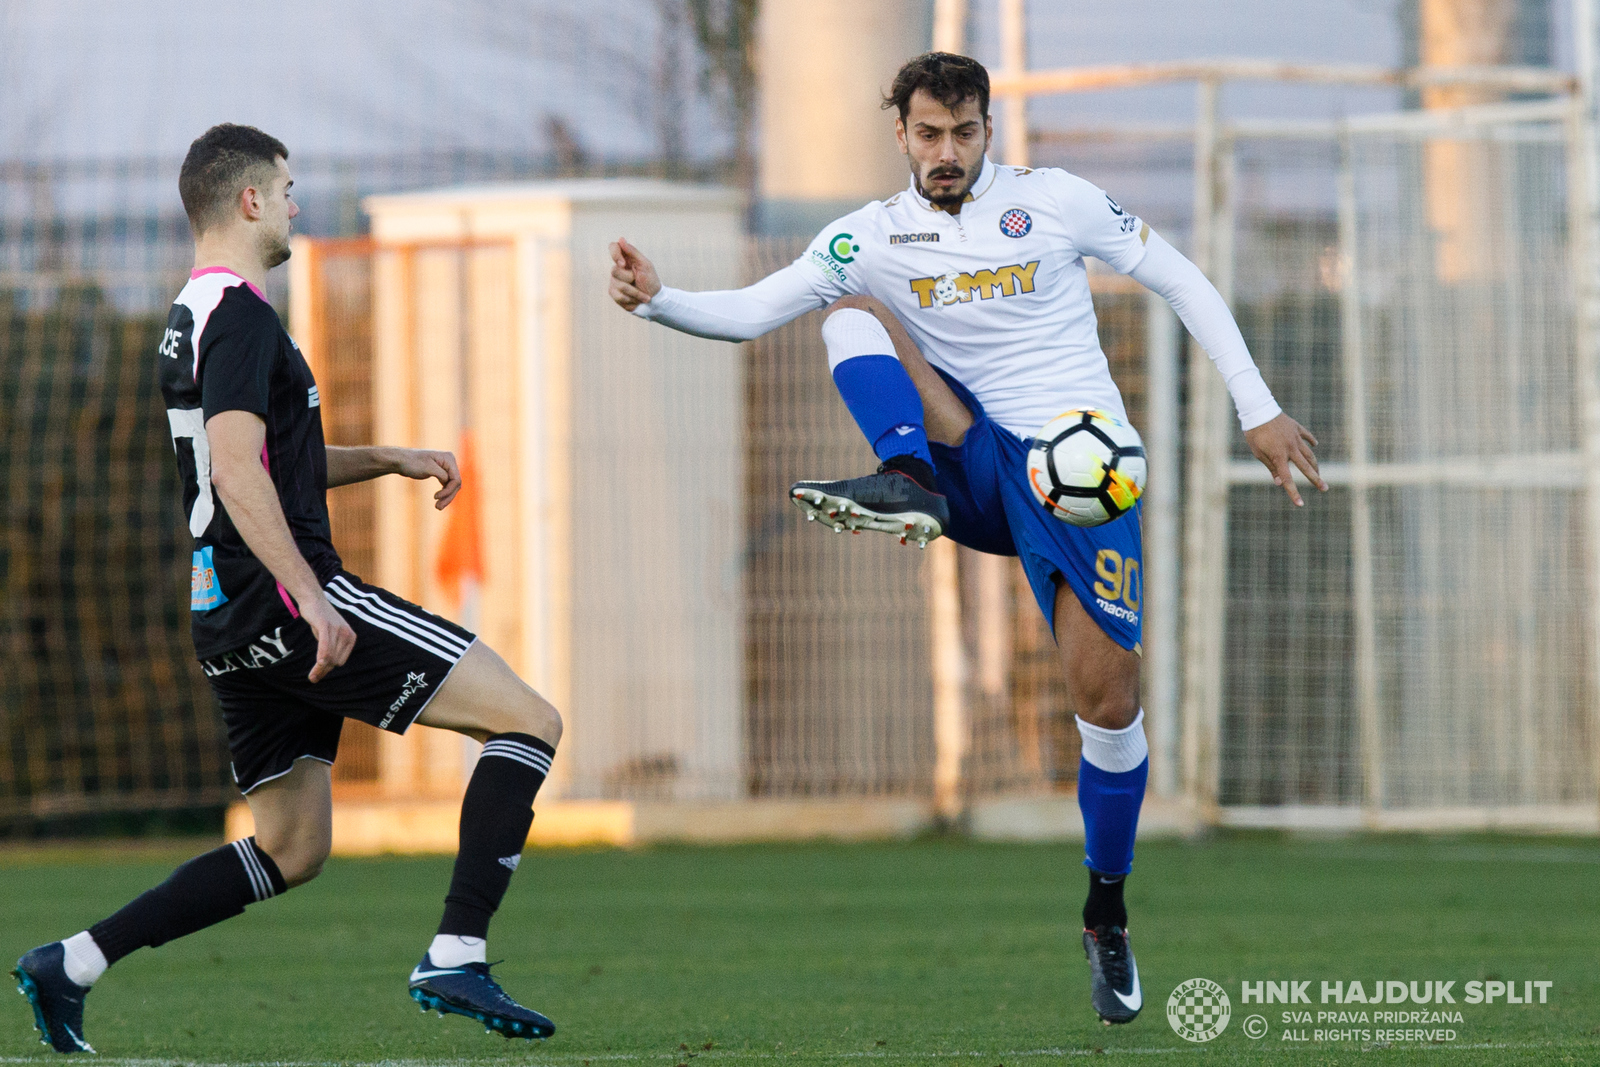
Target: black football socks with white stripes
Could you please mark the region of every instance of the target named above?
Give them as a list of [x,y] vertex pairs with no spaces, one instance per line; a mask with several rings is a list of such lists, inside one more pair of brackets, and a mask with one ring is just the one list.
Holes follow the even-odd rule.
[[[555,748],[532,734],[508,733],[492,736],[485,745],[466,790],[461,812],[460,846],[440,928],[431,953],[436,966],[453,966],[483,961],[488,925],[506,892],[529,833],[534,798],[548,774]],[[201,855],[177,867],[163,883],[149,890],[107,918],[65,941],[64,965],[70,980],[87,989],[108,967],[138,948],[159,946],[243,913],[245,906],[283,893],[288,887],[275,862],[250,836]]]
[[492,735],[485,744],[465,792],[461,810],[459,849],[439,931],[429,954],[435,966],[453,966],[484,961],[484,944],[490,920],[504,897],[523,850],[533,818],[532,803],[547,775],[556,750],[544,740],[522,732]]
[[69,979],[87,988],[111,965],[138,948],[159,946],[243,913],[246,906],[282,893],[288,888],[277,866],[252,835],[201,855],[177,867],[163,883],[145,892],[111,916],[66,941],[65,965]]

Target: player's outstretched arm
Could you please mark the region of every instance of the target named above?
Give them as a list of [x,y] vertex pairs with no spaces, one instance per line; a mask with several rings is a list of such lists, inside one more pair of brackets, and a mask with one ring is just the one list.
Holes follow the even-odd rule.
[[217,413],[205,422],[211,453],[211,481],[230,518],[246,544],[294,600],[301,615],[311,627],[317,642],[317,659],[308,676],[313,684],[347,660],[356,640],[354,632],[331,605],[291,535],[274,486],[262,463],[266,425],[260,416],[248,411],[230,410]]
[[442,510],[450,504],[461,488],[461,476],[455,456],[447,451],[441,451],[380,446],[341,447],[327,446],[327,486],[331,488],[365,481],[390,474],[397,474],[416,480],[436,479],[441,485],[434,495],[436,510]]
[[623,237],[608,247],[613,264],[607,294],[623,309],[685,333],[710,339],[738,342],[753,339],[810,311],[824,306],[839,295],[820,292],[815,281],[792,264],[743,289],[694,292],[673,289],[662,284],[653,264]]
[[1296,507],[1304,503],[1294,482],[1291,467],[1298,467],[1312,484],[1325,493],[1328,487],[1320,474],[1313,449],[1318,441],[1310,431],[1282,411],[1259,373],[1227,304],[1199,268],[1152,231],[1147,234],[1145,256],[1131,271],[1132,277],[1168,301],[1185,325],[1215,363],[1233,397],[1245,435],[1256,458],[1263,463]]

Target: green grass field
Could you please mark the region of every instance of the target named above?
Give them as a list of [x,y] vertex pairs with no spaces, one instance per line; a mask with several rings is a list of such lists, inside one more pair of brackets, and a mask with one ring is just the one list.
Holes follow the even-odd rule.
[[[86,1033],[105,1059],[210,1063],[459,1063],[646,1064],[838,1063],[1028,1065],[1098,1053],[1128,1062],[1485,1064],[1600,1063],[1600,842],[1485,838],[1303,838],[1224,836],[1201,842],[1143,843],[1128,895],[1147,1008],[1134,1025],[1107,1029],[1089,1011],[1077,918],[1084,878],[1078,847],[985,845],[941,838],[902,844],[529,852],[489,942],[507,990],[556,1019],[561,1030],[545,1045],[503,1041],[457,1017],[422,1016],[404,994],[404,979],[430,937],[449,872],[448,859],[332,860],[321,879],[221,926],[119,963],[89,997]],[[1458,1000],[1468,979],[1553,980],[1550,1004],[1466,1006],[1453,1044],[1284,1043],[1281,1005],[1241,1005],[1240,980],[1309,979],[1314,1000],[1321,981],[1454,980]],[[80,929],[163,876],[201,842],[175,848],[0,850],[0,896],[6,957]],[[1195,976],[1220,982],[1234,1002],[1228,1031],[1203,1046],[1180,1040],[1164,1016],[1168,993]],[[22,997],[5,999],[0,1060],[21,1063],[56,1058],[37,1044]],[[1269,1020],[1269,1034],[1255,1041],[1242,1032],[1251,1012]]]

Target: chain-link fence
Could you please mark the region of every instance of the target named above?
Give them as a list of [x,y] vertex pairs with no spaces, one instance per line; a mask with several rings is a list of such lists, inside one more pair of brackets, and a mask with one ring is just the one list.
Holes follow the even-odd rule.
[[[1332,491],[1293,511],[1247,452],[1204,361],[1156,391],[1148,297],[1116,276],[1094,275],[1102,341],[1135,423],[1152,438],[1156,410],[1186,431],[1161,480],[1172,488],[1184,469],[1186,590],[1182,631],[1162,640],[1185,693],[1146,678],[1152,745],[1183,793],[1222,820],[1280,823],[1300,819],[1379,825],[1589,824],[1596,806],[1593,476],[1579,455],[1594,429],[1583,420],[1586,362],[1574,310],[1573,126],[1553,103],[1454,115],[1397,116],[1291,129],[1222,128],[1213,172],[1215,216],[1198,225],[1166,201],[1153,224],[1194,251],[1229,297],[1255,357],[1286,410],[1316,431]],[[191,661],[181,600],[187,555],[152,359],[162,306],[181,283],[187,244],[178,219],[88,214],[69,224],[55,207],[30,223],[20,208],[0,216],[0,385],[4,390],[4,680],[0,687],[0,817],[213,804],[230,794],[217,721]],[[793,479],[860,474],[874,463],[828,378],[815,315],[743,347],[728,410],[746,498],[742,517],[704,515],[707,543],[743,536],[737,575],[699,576],[738,590],[739,654],[720,667],[741,737],[726,787],[741,796],[933,795],[937,761],[934,581],[926,556],[873,537],[835,537],[804,523],[783,492]],[[1059,659],[1013,560],[955,553],[964,798],[1072,788],[1078,747]],[[373,438],[372,251],[360,241],[322,245],[316,320],[329,442],[355,445]],[[702,729],[691,693],[650,724],[649,686],[603,699],[640,704],[614,741],[624,773],[586,778],[581,795],[652,798],[687,768],[654,760],[661,731]],[[1061,139],[1038,147],[1115,192],[1117,171],[1140,159],[1190,183],[1182,153],[1138,143]],[[352,571],[371,570],[377,542],[371,487],[332,493],[336,537]],[[649,355],[597,354],[588,400],[608,411],[606,374],[665,373],[668,349]],[[337,775],[349,787],[378,777],[379,739],[352,727]],[[679,530],[674,552],[628,562],[664,579],[649,595],[670,598],[695,537]],[[742,273],[751,280],[792,259],[798,244],[764,237],[747,243]],[[464,162],[443,178],[522,175],[533,162]],[[9,170],[0,185],[14,207],[41,178]],[[605,566],[598,539],[573,555],[579,569]],[[50,176],[49,204],[70,203],[73,178]],[[621,315],[587,289],[582,315]],[[612,481],[627,465],[611,456],[592,470]],[[691,381],[673,411],[699,411]],[[351,198],[389,179],[350,178]],[[605,655],[595,653],[584,677],[605,679]],[[607,648],[602,612],[590,647]]]
[[177,517],[181,499],[153,358],[165,319],[121,315],[97,288],[58,291],[47,306],[27,308],[0,292],[0,400],[4,513],[0,532],[0,826],[96,813],[209,806],[233,794],[221,728],[188,639],[184,593],[190,546]]

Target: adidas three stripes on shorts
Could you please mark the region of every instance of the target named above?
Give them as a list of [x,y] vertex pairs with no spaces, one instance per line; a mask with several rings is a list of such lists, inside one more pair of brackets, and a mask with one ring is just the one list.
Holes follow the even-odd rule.
[[349,660],[313,685],[307,677],[316,660],[316,641],[308,624],[298,617],[237,649],[201,661],[224,716],[236,784],[243,793],[289,772],[298,759],[308,758],[331,764],[336,756],[343,720],[349,718],[401,734],[416,720],[476,638],[470,631],[342,571],[324,586],[328,599],[357,635]]

